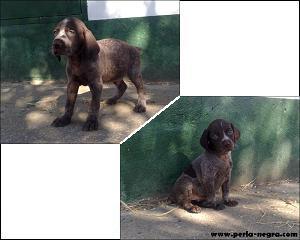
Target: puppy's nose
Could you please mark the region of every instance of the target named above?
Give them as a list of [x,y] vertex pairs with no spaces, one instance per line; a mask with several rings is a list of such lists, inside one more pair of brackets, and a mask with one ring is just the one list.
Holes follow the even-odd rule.
[[222,142],[225,147],[231,147],[232,146],[232,142],[231,141],[227,139],[228,140],[225,140]]
[[64,42],[60,39],[55,39],[53,42],[53,47],[56,49],[62,48],[64,46]]

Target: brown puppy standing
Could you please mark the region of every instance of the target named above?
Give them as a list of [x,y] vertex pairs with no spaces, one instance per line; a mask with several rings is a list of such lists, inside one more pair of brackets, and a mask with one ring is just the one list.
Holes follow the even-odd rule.
[[68,80],[67,89],[67,98],[64,115],[55,119],[52,124],[54,127],[62,127],[70,124],[79,86],[82,85],[89,86],[92,96],[92,100],[90,105],[88,117],[83,127],[83,130],[89,131],[98,129],[98,116],[100,105],[100,99],[103,83],[108,82],[113,82],[118,89],[118,93],[107,101],[108,104],[115,104],[119,98],[123,95],[127,87],[126,83],[123,81],[123,77],[128,76],[135,86],[138,94],[138,101],[134,109],[137,112],[146,112],[146,102],[143,83],[140,66],[140,49],[129,45],[122,41],[114,39],[105,39],[97,41],[91,32],[81,20],[72,17],[65,19],[58,23],[54,30],[54,40],[52,46],[52,52],[60,61],[60,56],[64,55],[68,57],[66,68],[66,72]]
[[[188,166],[177,180],[174,186],[169,199],[173,202],[175,202],[188,211],[195,213],[200,212],[201,209],[198,205],[205,207],[213,208],[217,210],[221,210],[225,208],[224,204],[231,207],[236,206],[239,202],[229,199],[229,188],[232,166],[231,152],[234,148],[236,142],[240,136],[240,131],[230,123],[222,119],[217,119],[210,123],[207,129],[205,129],[200,139],[200,144],[204,147],[206,151],[196,159]],[[215,193],[221,186],[222,192],[223,203],[216,204]]]

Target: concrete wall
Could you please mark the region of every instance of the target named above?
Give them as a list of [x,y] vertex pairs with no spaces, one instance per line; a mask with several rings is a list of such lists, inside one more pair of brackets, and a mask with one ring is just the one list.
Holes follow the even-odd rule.
[[[1,14],[7,12],[11,14],[1,15],[1,81],[12,81],[61,79],[65,79],[65,74],[64,67],[65,61],[59,63],[50,51],[52,39],[52,30],[58,21],[70,15],[81,18],[91,30],[97,39],[108,38],[117,38],[126,41],[143,49],[142,60],[143,76],[146,81],[172,81],[179,82],[179,15],[159,16],[132,18],[113,19],[92,21],[87,21],[87,1],[79,1],[72,2],[72,7],[66,7],[66,1],[43,1],[43,4],[36,1],[15,1],[1,2]],[[30,9],[28,15],[26,9]]]
[[233,184],[240,184],[247,183],[255,178],[259,181],[299,177],[299,100],[277,99],[261,97],[182,97],[133,136],[121,145],[121,187],[122,199],[129,200],[150,196],[154,194],[168,191],[183,169],[194,159],[204,151],[198,142],[203,131],[211,121],[217,118],[223,118],[234,123],[241,132],[241,138],[236,149],[233,153]]

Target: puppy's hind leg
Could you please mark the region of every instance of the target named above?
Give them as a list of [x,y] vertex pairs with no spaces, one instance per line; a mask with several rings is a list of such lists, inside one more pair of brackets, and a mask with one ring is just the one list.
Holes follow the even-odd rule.
[[129,78],[135,86],[137,90],[138,96],[138,100],[136,105],[134,109],[135,112],[145,112],[146,110],[146,99],[145,94],[144,85],[142,77],[140,70],[140,66],[139,62],[137,63],[135,63],[131,68],[128,73],[128,76]]
[[123,95],[125,92],[127,88],[127,86],[125,82],[124,82],[122,78],[115,81],[114,82],[114,83],[117,87],[118,91],[116,95],[111,98],[109,98],[106,102],[107,104],[112,105],[116,104],[118,99],[120,99]]
[[178,202],[183,208],[189,212],[194,213],[199,213],[201,212],[201,208],[198,206],[192,203],[193,192],[193,188],[192,184],[187,186],[184,192],[181,196],[179,196]]

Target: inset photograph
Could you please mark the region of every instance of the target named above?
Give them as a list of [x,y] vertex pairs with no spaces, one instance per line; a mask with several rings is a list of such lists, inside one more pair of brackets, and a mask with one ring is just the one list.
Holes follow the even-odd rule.
[[244,238],[252,236],[256,238],[278,234],[289,234],[290,239],[296,238],[299,231],[299,98],[273,97],[181,97],[130,138],[121,144],[121,239],[212,239],[218,237],[224,239],[226,235],[229,239],[237,238],[241,234],[251,234],[239,237]]
[[[179,1],[79,1],[53,1],[49,2],[27,1],[1,1],[1,143],[119,143],[179,95]],[[19,11],[19,9],[29,9],[30,11]]]

